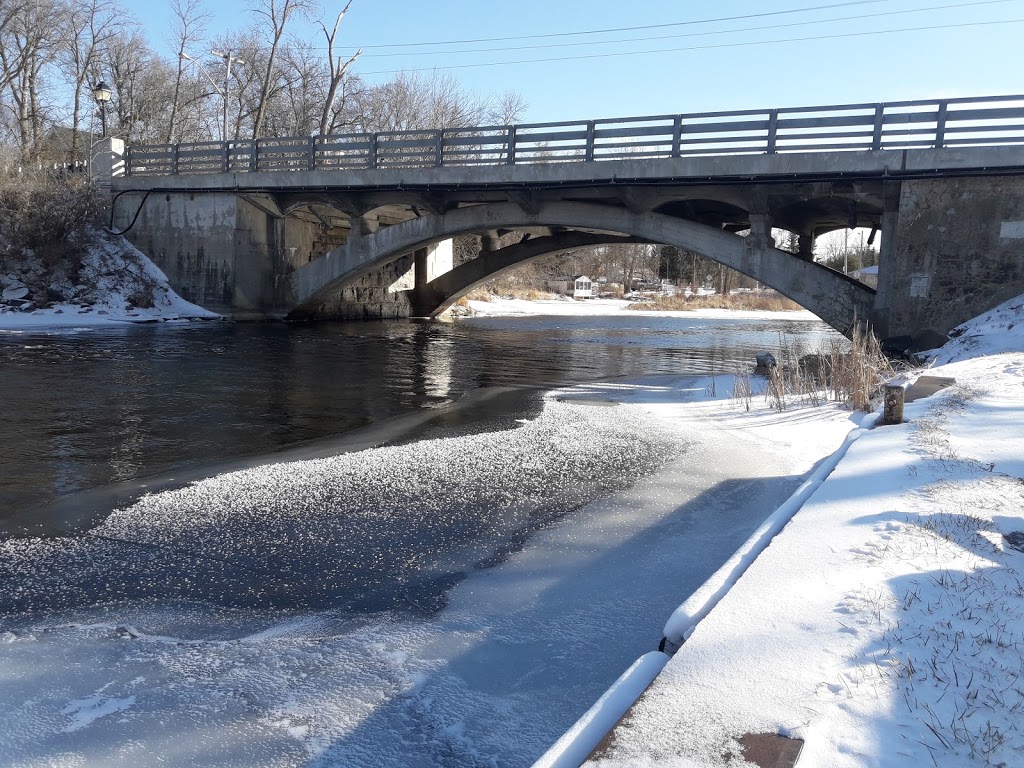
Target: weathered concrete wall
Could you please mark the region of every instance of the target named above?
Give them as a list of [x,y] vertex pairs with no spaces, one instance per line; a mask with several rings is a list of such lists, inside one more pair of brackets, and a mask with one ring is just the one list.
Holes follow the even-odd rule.
[[[134,225],[125,236],[149,257],[166,273],[172,288],[186,299],[216,312],[232,314],[235,304],[235,266],[237,199],[234,194],[215,193],[201,195],[179,194],[152,194],[145,202]],[[142,194],[123,195],[115,205],[114,227],[120,231],[129,226],[142,201]]]
[[905,180],[902,184],[893,261],[888,265],[888,325],[882,329],[888,335],[919,335],[932,331],[944,335],[955,326],[1024,291],[1024,177],[1014,176]]
[[[283,319],[292,308],[286,276],[328,251],[345,244],[347,229],[329,229],[319,222],[273,215],[264,208],[274,209],[271,201],[262,207],[231,193],[167,193],[149,195],[134,226],[125,235],[166,273],[172,288],[189,301],[238,320]],[[315,311],[315,316],[322,319],[374,319],[408,317],[410,313],[409,291],[413,290],[412,255],[376,270],[347,285]],[[125,194],[116,205],[114,226],[121,230],[129,226],[142,200],[142,194]],[[450,245],[446,257],[450,269]]]

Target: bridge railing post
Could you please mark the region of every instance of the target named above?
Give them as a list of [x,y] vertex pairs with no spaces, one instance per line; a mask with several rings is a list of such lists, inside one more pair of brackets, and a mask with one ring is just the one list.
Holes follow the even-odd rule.
[[767,154],[774,154],[776,151],[776,146],[778,126],[778,110],[771,110],[769,113],[767,138],[766,147]]
[[250,155],[250,172],[257,172],[259,169],[259,139],[254,139],[252,143],[252,147]]
[[936,125],[935,149],[941,149],[944,145],[944,135],[945,131],[948,105],[947,101],[941,101],[938,105]]
[[594,160],[595,140],[595,121],[588,121],[586,131],[585,161],[590,161]]
[[681,156],[682,124],[682,115],[677,115],[674,120],[672,146],[672,157],[677,158]]
[[876,105],[875,110],[874,123],[871,150],[880,150],[882,147],[882,133],[884,125],[884,119],[885,103]]
[[230,151],[229,149],[230,145],[228,141],[224,141],[222,145],[222,172],[227,173],[230,171]]
[[371,170],[377,168],[378,162],[377,153],[378,137],[378,133],[372,133],[369,135],[368,146],[368,166]]
[[316,164],[316,136],[311,136],[308,141],[307,168],[309,170],[315,170]]
[[179,155],[179,144],[175,143],[172,147],[171,154],[171,175],[178,175]]
[[444,130],[438,130],[435,139],[434,162],[435,167],[441,167],[443,164],[443,146]]
[[506,164],[515,164],[516,160],[516,142],[517,134],[516,125],[508,126],[507,139],[506,138],[507,149],[507,153]]

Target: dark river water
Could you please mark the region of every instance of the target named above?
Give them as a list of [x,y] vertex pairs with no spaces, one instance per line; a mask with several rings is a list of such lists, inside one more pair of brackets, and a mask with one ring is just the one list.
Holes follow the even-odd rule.
[[[412,439],[432,428],[488,428],[538,408],[540,391],[558,384],[661,373],[704,374],[749,370],[757,350],[778,348],[783,333],[790,344],[813,349],[834,333],[819,322],[803,319],[784,320],[698,319],[619,314],[609,317],[512,317],[463,319],[452,323],[380,322],[290,327],[278,324],[203,324],[184,326],[143,326],[61,333],[0,332],[0,451],[0,521],[70,494],[142,477],[210,466],[227,460],[264,455],[295,444],[346,434],[399,417],[438,415],[433,424],[420,422],[404,439]],[[484,408],[452,408],[468,396],[498,386],[514,392]]]

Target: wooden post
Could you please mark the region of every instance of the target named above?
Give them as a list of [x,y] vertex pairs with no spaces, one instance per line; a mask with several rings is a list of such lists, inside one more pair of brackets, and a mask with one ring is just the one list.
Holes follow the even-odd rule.
[[876,105],[874,119],[871,150],[880,150],[882,147],[882,133],[884,125],[884,113],[885,103]]
[[680,157],[681,153],[682,125],[682,115],[677,115],[674,119],[673,128],[672,151],[672,157],[676,158]]
[[590,121],[587,123],[586,132],[585,161],[594,161],[595,126],[595,121]]
[[308,141],[307,156],[307,170],[315,170],[316,164],[316,136],[311,136]]
[[947,111],[948,106],[947,102],[943,101],[939,103],[937,114],[935,148],[940,150],[944,145],[944,137],[946,125]]
[[435,137],[434,160],[434,167],[442,167],[443,163],[444,137],[444,130],[438,130]]
[[778,110],[772,110],[769,114],[767,144],[767,154],[774,154],[776,151],[776,146],[778,123]]
[[904,411],[905,391],[904,382],[900,381],[896,381],[887,383],[884,388],[884,406],[882,423],[885,425],[902,424],[904,419]]
[[515,164],[516,160],[516,146],[517,130],[515,125],[513,125],[508,127],[507,137],[506,141],[507,145],[507,153],[506,164]]

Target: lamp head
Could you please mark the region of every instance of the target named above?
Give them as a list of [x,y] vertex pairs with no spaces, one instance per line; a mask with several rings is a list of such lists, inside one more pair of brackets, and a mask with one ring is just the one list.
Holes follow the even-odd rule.
[[111,100],[112,92],[109,86],[104,81],[100,80],[92,89],[92,93],[96,102],[101,105],[108,103]]

